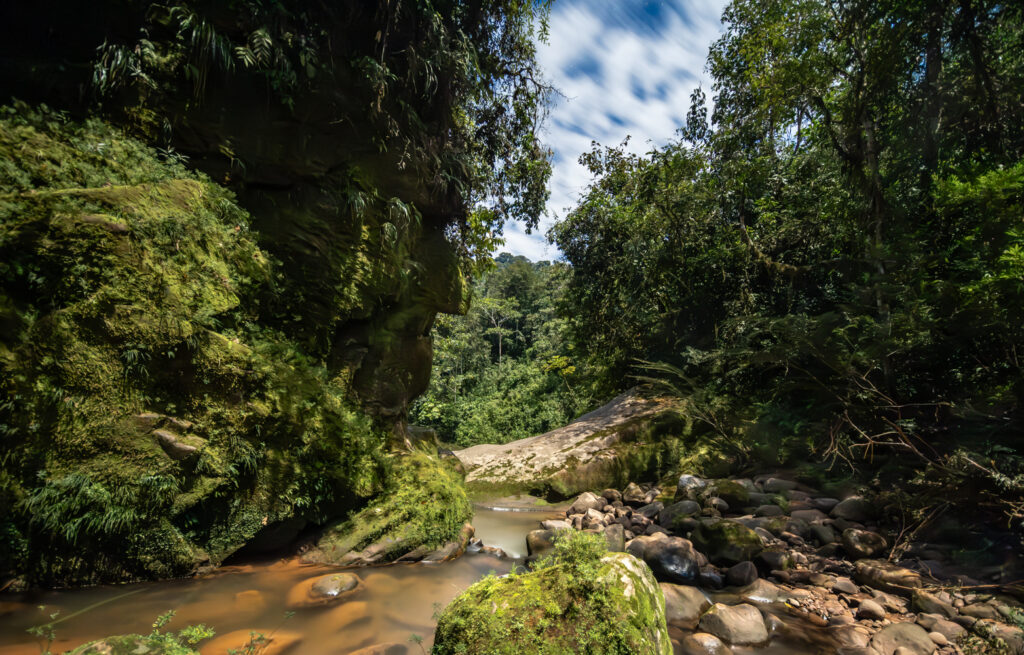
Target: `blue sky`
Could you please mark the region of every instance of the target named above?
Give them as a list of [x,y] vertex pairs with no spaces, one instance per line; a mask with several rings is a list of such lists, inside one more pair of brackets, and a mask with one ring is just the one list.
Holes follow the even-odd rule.
[[618,145],[627,135],[631,135],[630,150],[641,153],[667,141],[683,123],[692,90],[701,83],[710,98],[709,81],[703,68],[709,47],[721,32],[720,16],[726,0],[555,0],[550,19],[550,42],[539,46],[538,58],[546,79],[564,94],[552,107],[544,136],[554,153],[548,216],[542,220],[541,228],[528,236],[520,224],[505,225],[505,246],[499,249],[538,260],[558,258],[558,249],[546,243],[545,233],[556,218],[565,215],[589,180],[586,170],[576,162],[580,154],[590,150],[591,140],[606,145]]

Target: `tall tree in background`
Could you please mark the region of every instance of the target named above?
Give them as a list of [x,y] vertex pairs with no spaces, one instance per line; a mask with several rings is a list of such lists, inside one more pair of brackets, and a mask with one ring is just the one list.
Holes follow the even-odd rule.
[[569,340],[567,322],[559,316],[558,305],[569,269],[562,264],[536,263],[504,253],[495,260],[496,266],[476,281],[472,305],[466,316],[440,316],[434,329],[435,351],[431,388],[414,406],[409,419],[436,428],[443,439],[464,446],[480,443],[502,443],[538,434],[565,424],[590,407],[590,396],[575,389],[577,378],[576,355]]

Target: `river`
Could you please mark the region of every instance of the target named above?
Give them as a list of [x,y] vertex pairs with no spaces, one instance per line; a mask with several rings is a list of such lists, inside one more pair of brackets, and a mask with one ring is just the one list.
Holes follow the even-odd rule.
[[[389,643],[397,645],[387,653],[426,654],[431,648],[436,612],[474,582],[490,573],[501,575],[520,565],[525,554],[525,535],[542,520],[563,515],[558,507],[531,508],[529,503],[476,506],[473,522],[477,535],[485,545],[503,549],[511,558],[469,552],[451,562],[433,565],[419,564],[388,565],[354,570],[366,587],[349,601],[328,606],[290,610],[286,603],[290,589],[311,578],[338,571],[334,568],[302,564],[295,558],[224,566],[213,573],[198,578],[16,594],[0,594],[0,655],[39,655],[43,642],[28,633],[28,628],[50,622],[50,615],[57,612],[52,652],[61,653],[98,638],[118,634],[151,632],[154,619],[172,609],[177,613],[164,629],[173,630],[201,623],[216,631],[217,636],[198,645],[201,655],[222,655],[245,644],[251,631],[273,636],[273,642],[260,655],[275,655],[285,647],[288,655],[343,655],[371,645]],[[808,655],[835,651],[824,630],[796,621],[779,607],[764,607],[784,620],[788,627],[767,646],[754,649],[733,647],[734,654]],[[681,639],[686,633],[670,627],[674,639]]]
[[[276,633],[278,642],[298,640],[287,655],[343,654],[381,642],[405,643],[411,655],[422,651],[412,639],[421,639],[423,651],[429,652],[435,623],[433,614],[470,585],[489,573],[505,574],[522,561],[469,552],[453,561],[435,565],[406,564],[366,568],[354,571],[366,586],[353,600],[332,606],[299,609],[286,618],[288,590],[306,579],[338,570],[330,567],[304,565],[295,559],[224,566],[212,574],[190,579],[92,587],[83,589],[0,595],[0,655],[39,655],[41,642],[26,631],[31,627],[49,622],[50,613],[58,612],[53,652],[60,653],[97,638],[117,634],[150,632],[155,618],[171,609],[177,613],[165,630],[202,623],[215,630],[218,637],[199,645],[202,655],[226,653],[225,636],[240,630],[243,636],[254,630],[265,634]],[[542,520],[560,514],[552,507],[537,511],[489,507],[476,507],[473,523],[478,537],[487,545],[501,548],[514,557],[525,557],[525,535]]]

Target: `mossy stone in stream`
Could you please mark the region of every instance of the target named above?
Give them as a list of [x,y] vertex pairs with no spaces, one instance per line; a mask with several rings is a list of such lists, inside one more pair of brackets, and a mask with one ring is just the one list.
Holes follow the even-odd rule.
[[751,560],[763,550],[763,545],[760,538],[754,531],[738,522],[729,520],[721,520],[713,523],[702,523],[691,533],[691,540],[698,550],[706,555],[710,561],[716,564],[731,566],[743,561]]
[[538,564],[533,572],[500,577],[490,576],[472,586],[452,602],[439,617],[433,651],[435,655],[474,653],[501,655],[586,653],[596,655],[669,655],[672,651],[665,618],[663,595],[653,575],[643,562],[625,553],[606,553],[604,540],[599,536],[570,531],[556,541],[554,553]]
[[726,479],[720,479],[712,482],[701,494],[703,498],[717,497],[722,499],[728,504],[730,508],[737,511],[742,508],[747,506],[750,501],[750,494],[749,490],[740,484],[734,481]]
[[463,526],[472,516],[472,507],[467,496],[463,478],[450,463],[417,451],[398,460],[393,467],[387,490],[363,509],[346,519],[330,526],[318,540],[315,547],[303,556],[305,562],[329,564],[370,563],[393,560],[418,549],[423,555],[447,542],[458,539]]

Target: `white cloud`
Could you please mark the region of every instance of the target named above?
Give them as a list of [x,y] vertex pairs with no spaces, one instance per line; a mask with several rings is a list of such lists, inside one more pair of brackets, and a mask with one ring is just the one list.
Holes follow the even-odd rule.
[[710,81],[703,70],[709,47],[722,31],[719,18],[727,0],[676,0],[661,2],[649,0],[557,0],[551,13],[549,42],[539,46],[538,59],[545,76],[566,97],[557,99],[550,113],[545,141],[555,152],[547,217],[532,235],[526,235],[519,225],[506,225],[506,250],[535,260],[558,257],[557,248],[548,245],[544,235],[553,222],[574,204],[591,177],[576,160],[596,141],[604,145],[616,145],[631,134],[630,151],[642,153],[669,140],[683,123],[692,90],[701,83],[709,96]]

